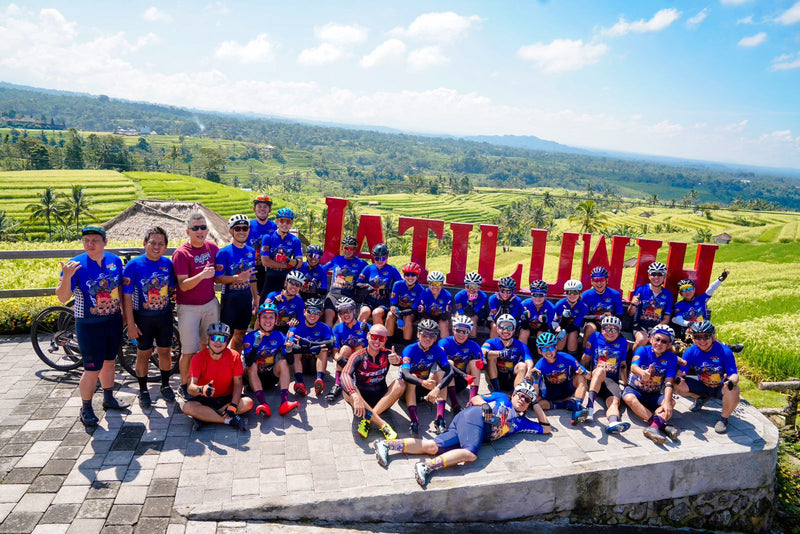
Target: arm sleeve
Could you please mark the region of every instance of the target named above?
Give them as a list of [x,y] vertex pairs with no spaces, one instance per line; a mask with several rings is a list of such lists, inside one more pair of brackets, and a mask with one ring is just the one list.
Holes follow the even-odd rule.
[[440,390],[445,388],[449,385],[452,380],[454,376],[454,368],[456,367],[450,365],[446,355],[442,354],[442,356],[439,362],[439,366],[444,373],[444,375],[438,386]]
[[355,375],[357,367],[363,357],[363,353],[351,355],[341,374],[341,382],[344,389],[352,396],[357,391]]
[[708,297],[711,297],[717,289],[721,286],[722,282],[718,279],[715,279],[709,286],[706,290],[705,292]]
[[518,433],[535,434],[543,434],[544,430],[540,424],[529,419],[523,416],[520,416],[516,418],[515,417],[513,430],[506,435]]
[[415,375],[414,376],[409,366],[408,368],[405,363],[401,365],[400,372],[401,376],[406,383],[410,383],[418,386],[422,386],[422,383]]
[[684,319],[682,315],[676,315],[676,316],[672,318],[672,322],[679,325],[680,326],[685,327],[689,326],[690,323]]

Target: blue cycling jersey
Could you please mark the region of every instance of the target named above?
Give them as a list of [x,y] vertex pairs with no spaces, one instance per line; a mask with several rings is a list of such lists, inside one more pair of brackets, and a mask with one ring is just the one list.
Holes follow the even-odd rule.
[[316,341],[333,340],[333,334],[332,330],[328,325],[321,321],[319,321],[310,328],[303,319],[300,324],[289,329],[287,337],[298,336],[309,341]]
[[558,321],[562,328],[568,325],[573,325],[578,328],[582,326],[584,318],[588,311],[586,306],[579,298],[574,304],[570,304],[567,298],[561,298],[556,304],[554,308],[554,321]]
[[[216,276],[234,276],[249,269],[254,269],[255,265],[255,250],[246,245],[240,248],[233,244],[229,244],[218,251],[215,263]],[[221,292],[222,295],[230,295],[250,292],[250,283],[255,282],[257,278],[254,271],[248,281],[223,284]]]
[[522,313],[524,317],[528,317],[527,321],[532,329],[537,330],[543,327],[547,330],[550,329],[555,316],[555,309],[552,303],[545,299],[539,308],[537,308],[532,298],[527,298],[522,303],[523,310]]
[[123,268],[123,294],[131,295],[133,310],[142,315],[151,316],[163,314],[171,311],[169,295],[176,288],[176,280],[170,259],[163,256],[155,261],[149,259],[143,254],[132,259]]
[[68,261],[74,261],[80,264],[80,268],[76,270],[70,281],[74,302],[74,312],[77,322],[99,322],[113,316],[121,315],[121,290],[123,271],[122,263],[119,257],[109,252],[105,252],[99,264],[91,259],[87,253],[80,254]]
[[654,294],[649,284],[644,284],[635,289],[634,296],[639,296],[640,302],[636,310],[635,323],[638,327],[650,329],[661,322],[665,315],[671,315],[673,306],[673,296],[671,292],[664,287],[658,294]]
[[674,304],[674,317],[682,316],[686,322],[700,322],[708,320],[707,302],[711,297],[705,293],[696,297],[695,295],[691,301],[682,300]]
[[265,336],[259,329],[246,333],[243,341],[242,350],[246,366],[256,364],[258,373],[261,374],[271,371],[275,364],[283,358],[285,353],[285,344],[286,338],[282,333],[274,330]]
[[250,220],[250,230],[246,244],[254,249],[258,255],[257,259],[260,259],[260,251],[262,243],[262,238],[266,235],[273,233],[277,230],[277,226],[275,222],[268,220],[263,224],[260,223],[257,218]]
[[540,434],[544,431],[541,425],[516,412],[514,409],[509,396],[501,392],[494,392],[487,395],[482,395],[483,400],[492,407],[494,426],[498,426],[502,429],[499,433],[489,432],[485,432],[485,440],[489,441],[498,439],[504,436],[516,433],[525,433]]
[[260,252],[262,257],[268,257],[273,260],[277,261],[276,258],[285,256],[285,261],[294,258],[302,258],[303,254],[302,248],[302,244],[299,238],[290,233],[283,237],[276,231],[262,237],[261,248]]
[[465,289],[458,292],[454,298],[454,312],[470,316],[476,315],[482,318],[487,317],[489,311],[488,302],[488,298],[485,292],[480,289],[471,301],[467,290]]
[[677,355],[671,351],[667,351],[660,356],[656,356],[651,345],[640,347],[635,351],[632,362],[632,366],[637,365],[643,370],[650,371],[650,379],[646,380],[632,373],[629,379],[629,385],[645,393],[656,393],[660,391],[664,385],[666,380],[676,376],[678,361]]
[[416,309],[419,304],[424,289],[419,283],[415,283],[410,289],[403,279],[402,280],[395,283],[393,287],[390,302],[392,306],[395,306],[399,309],[407,309],[412,308]]
[[453,363],[459,369],[464,371],[470,361],[482,359],[482,352],[480,347],[475,341],[468,339],[462,344],[458,344],[453,336],[442,339],[438,341],[438,345],[444,350],[445,354]]
[[444,351],[435,342],[427,349],[423,349],[417,342],[406,347],[403,351],[401,368],[407,369],[417,377],[423,380],[428,378],[434,365],[438,365],[440,369],[445,370],[449,369],[449,363]]
[[535,368],[540,371],[545,384],[556,385],[567,383],[571,383],[573,376],[577,374],[584,374],[589,372],[572,356],[563,352],[557,352],[555,361],[551,363],[544,357],[540,358],[536,363]]
[[488,306],[490,310],[490,315],[496,318],[503,314],[511,314],[517,322],[519,322],[522,314],[522,301],[517,295],[512,295],[510,299],[502,300],[499,296],[499,294],[493,294],[488,301]]
[[611,378],[615,380],[619,379],[620,367],[626,360],[628,349],[628,344],[627,339],[620,335],[614,342],[608,342],[601,332],[595,332],[587,339],[584,350],[584,353],[592,358],[592,368],[601,368],[605,369],[607,378]]
[[[304,322],[304,311],[305,307],[303,299],[297,295],[290,299],[280,291],[275,291],[268,294],[264,302],[271,302],[278,309],[278,315],[276,325],[285,326],[293,319]],[[275,298],[279,295],[283,295],[279,303]]]
[[304,262],[298,269],[306,278],[306,282],[302,290],[303,292],[314,293],[327,292],[328,286],[327,273],[325,269],[319,264],[311,268],[307,262]]
[[693,345],[686,350],[682,356],[686,363],[680,370],[687,373],[693,368],[701,382],[710,388],[717,388],[721,386],[725,378],[738,373],[734,356],[730,348],[715,340],[708,352],[703,352],[697,345]]
[[331,282],[330,289],[339,289],[344,295],[353,297],[354,293],[354,285],[357,281],[360,274],[368,264],[365,261],[357,256],[347,259],[342,255],[334,257],[329,263],[325,265],[326,271],[332,271]]
[[448,290],[441,289],[437,297],[434,296],[430,288],[424,288],[418,304],[423,306],[423,311],[427,313],[432,317],[437,319],[442,318],[449,318],[451,308],[453,299]]
[[583,292],[581,296],[581,300],[588,309],[588,315],[610,315],[621,316],[623,313],[623,308],[621,295],[617,290],[607,287],[601,295],[593,288]]
[[360,321],[354,321],[350,327],[344,323],[339,323],[334,326],[333,331],[335,346],[338,349],[344,346],[349,346],[354,349],[359,346],[363,347],[367,347],[367,335],[364,327]]
[[373,286],[373,289],[377,291],[377,295],[370,294],[371,298],[388,303],[390,298],[392,289],[394,284],[403,279],[397,268],[386,263],[382,268],[378,268],[374,263],[365,267],[360,273],[358,277],[358,282],[367,283]]
[[517,363],[522,362],[532,361],[528,346],[515,338],[512,338],[509,347],[505,346],[501,338],[497,337],[486,340],[482,347],[483,350],[492,351],[502,351],[497,360],[497,372],[508,373],[512,372]]

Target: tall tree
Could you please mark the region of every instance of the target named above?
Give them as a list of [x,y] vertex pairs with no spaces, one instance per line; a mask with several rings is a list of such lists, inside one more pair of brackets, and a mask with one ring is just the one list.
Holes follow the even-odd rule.
[[26,206],[24,210],[32,212],[29,220],[32,222],[43,219],[45,220],[48,228],[48,239],[52,234],[52,220],[54,219],[59,222],[63,222],[62,213],[59,204],[58,198],[53,189],[48,187],[41,193],[37,194],[39,201]]
[[586,233],[592,233],[600,229],[602,225],[601,223],[605,216],[599,210],[596,204],[593,200],[586,200],[577,206],[573,215],[568,218],[572,222],[580,222],[581,226],[579,231]]
[[0,211],[0,241],[16,241],[21,239],[21,231],[20,233],[21,222],[6,215],[6,211]]
[[59,204],[59,208],[66,217],[68,223],[74,223],[77,231],[80,226],[79,222],[81,215],[86,215],[94,220],[98,220],[96,216],[89,209],[91,202],[85,193],[81,185],[73,184],[69,195],[62,193],[59,196],[60,200]]

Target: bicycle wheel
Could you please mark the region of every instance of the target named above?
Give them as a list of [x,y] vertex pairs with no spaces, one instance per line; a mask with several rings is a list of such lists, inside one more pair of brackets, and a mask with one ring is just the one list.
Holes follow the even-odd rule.
[[65,306],[52,306],[39,313],[32,323],[31,332],[31,341],[35,352],[40,359],[49,366],[57,370],[66,371],[75,369],[82,365],[82,358],[80,354],[75,327],[75,319],[73,310]]
[[[118,355],[118,360],[121,366],[129,373],[136,378],[137,376],[135,368],[137,357],[137,347],[135,341],[128,339],[127,332],[127,324],[123,329],[123,340]],[[181,353],[181,346],[176,322],[173,322],[173,333],[171,351],[171,357],[172,365],[170,374],[177,372],[179,367],[179,360]],[[153,383],[160,382],[160,374],[158,356],[154,349],[148,364],[148,372],[147,381]]]

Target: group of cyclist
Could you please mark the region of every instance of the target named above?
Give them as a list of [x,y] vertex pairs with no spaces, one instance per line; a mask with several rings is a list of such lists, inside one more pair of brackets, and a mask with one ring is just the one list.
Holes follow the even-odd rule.
[[[585,291],[577,279],[564,283],[564,297],[554,304],[547,300],[549,285],[540,279],[530,283],[530,298],[519,297],[514,278],[501,278],[496,295],[482,292],[483,277],[473,271],[465,276],[464,289],[452,295],[444,286],[444,273],[427,272],[427,286],[421,284],[422,267],[410,261],[399,269],[388,263],[389,251],[384,243],[371,248],[372,264],[358,257],[356,238],[344,237],[340,255],[321,265],[322,247],[309,245],[304,256],[301,241],[291,232],[295,214],[288,207],[277,210],[275,222],[269,220],[273,201],[261,194],[253,202],[254,219],[239,213],[228,220],[231,243],[221,248],[207,239],[208,223],[200,211],[187,216],[187,242],[176,248],[171,261],[163,256],[168,244],[167,233],[157,226],[144,232],[144,253],[123,266],[119,258],[105,251],[105,230],[91,225],[81,231],[85,252],[64,264],[57,294],[62,303],[74,297],[78,339],[86,367],[81,382],[81,420],[87,427],[98,423],[91,401],[98,377],[104,390],[103,409],[125,409],[128,405],[113,398],[114,358],[122,338],[123,317],[130,337],[136,340],[140,406],[146,409],[153,405],[146,382],[148,361],[155,347],[161,371],[161,396],[169,403],[177,399],[169,383],[173,320],[170,295],[175,295],[181,344],[180,387],[184,412],[199,423],[223,423],[245,431],[247,424],[242,415],[255,407],[256,415],[272,415],[264,390],[277,386],[280,393],[279,415],[285,416],[300,408],[296,399],[307,395],[303,368],[315,369],[314,394],[325,395],[325,374],[330,357],[335,363],[334,382],[325,396],[331,404],[341,395],[353,408],[358,434],[366,439],[374,425],[385,439],[372,442],[380,464],[387,465],[389,450],[435,455],[415,466],[415,476],[423,487],[434,470],[474,459],[482,441],[517,432],[549,433],[546,410],[570,409],[573,425],[593,421],[597,396],[605,402],[608,434],[623,432],[631,425],[619,419],[623,403],[647,424],[643,435],[661,445],[679,433],[671,423],[675,393],[696,399],[692,411],[698,411],[711,398],[722,399],[723,410],[714,430],[723,434],[739,401],[738,376],[731,348],[715,340],[715,327],[708,320],[707,301],[729,273],[725,270],[703,295],[695,295],[694,283],[686,278],[677,285],[683,300],[673,306],[673,295],[664,285],[666,265],[654,261],[648,268],[649,283],[636,288],[626,311],[621,294],[608,286],[608,270],[597,266],[590,273],[592,288]],[[402,440],[382,415],[402,397],[408,410],[411,438]],[[421,440],[417,404],[422,398],[435,405],[434,438]],[[686,331],[694,344],[680,357],[672,350],[677,331]],[[626,312],[633,321],[633,344],[621,335]],[[393,335],[404,347],[400,354],[386,345]],[[492,394],[477,394],[484,374]],[[388,370],[399,365],[399,378],[389,383]],[[467,408],[462,408],[458,394],[468,390]],[[450,400],[452,420],[446,423],[446,402]],[[221,301],[217,301],[214,284],[222,284]],[[479,327],[490,336],[478,344]],[[524,417],[532,407],[538,423]]]

